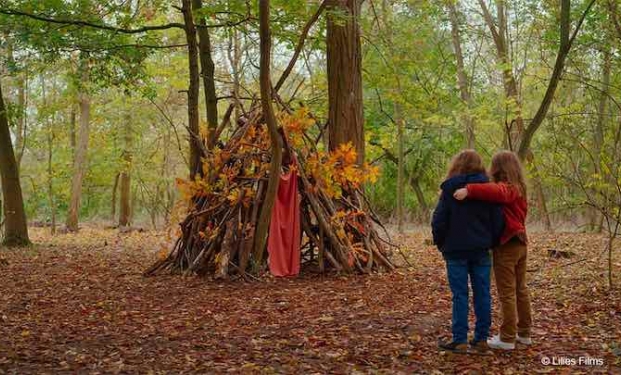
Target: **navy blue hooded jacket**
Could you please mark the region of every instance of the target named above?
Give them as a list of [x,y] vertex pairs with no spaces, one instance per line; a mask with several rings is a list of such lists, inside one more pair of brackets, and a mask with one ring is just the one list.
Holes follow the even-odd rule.
[[442,192],[437,206],[433,214],[432,229],[434,243],[447,259],[476,259],[488,253],[488,250],[498,245],[505,224],[501,205],[487,202],[467,199],[462,201],[456,200],[453,196],[454,191],[465,186],[469,183],[479,183],[490,182],[485,174],[479,174],[458,175],[444,181],[441,186]]

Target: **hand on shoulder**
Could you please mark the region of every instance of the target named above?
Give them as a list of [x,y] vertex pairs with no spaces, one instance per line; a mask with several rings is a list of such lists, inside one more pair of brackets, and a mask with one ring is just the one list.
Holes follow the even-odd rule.
[[467,197],[468,193],[467,187],[466,189],[465,187],[456,190],[453,195],[454,198],[461,201],[462,200],[463,200]]

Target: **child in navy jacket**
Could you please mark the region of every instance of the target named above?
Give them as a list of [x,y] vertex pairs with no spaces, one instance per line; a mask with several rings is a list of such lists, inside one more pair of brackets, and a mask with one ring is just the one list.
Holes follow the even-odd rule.
[[476,321],[474,338],[470,343],[474,349],[485,350],[491,322],[491,305],[490,282],[491,259],[489,250],[498,244],[504,228],[504,221],[501,206],[482,201],[467,200],[459,201],[453,198],[454,192],[470,183],[489,183],[481,157],[473,150],[464,150],[453,158],[446,180],[441,185],[442,192],[432,220],[432,230],[434,242],[442,253],[447,265],[447,275],[452,295],[452,330],[453,338],[451,342],[441,342],[439,348],[456,352],[467,352],[469,297],[468,278],[472,287]]

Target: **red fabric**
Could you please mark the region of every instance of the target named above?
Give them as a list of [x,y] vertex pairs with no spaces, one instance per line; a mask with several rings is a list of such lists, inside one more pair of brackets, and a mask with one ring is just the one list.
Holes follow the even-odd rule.
[[467,184],[468,198],[503,204],[503,212],[505,220],[505,229],[500,239],[501,244],[505,244],[511,239],[516,236],[526,242],[526,236],[525,221],[527,213],[527,202],[525,198],[521,196],[519,191],[515,186],[504,183],[477,183],[475,184]]
[[275,276],[294,276],[299,274],[300,268],[300,244],[301,240],[300,217],[300,201],[298,193],[298,180],[295,168],[292,168],[287,174],[281,175],[276,198],[272,212],[268,238],[269,268],[271,273]]

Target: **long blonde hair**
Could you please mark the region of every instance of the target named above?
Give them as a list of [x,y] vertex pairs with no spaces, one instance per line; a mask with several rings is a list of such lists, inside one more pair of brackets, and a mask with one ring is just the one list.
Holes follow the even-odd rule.
[[518,188],[522,197],[527,198],[527,189],[522,165],[519,159],[515,153],[510,151],[500,151],[493,156],[489,173],[494,182],[504,182],[512,185]]

